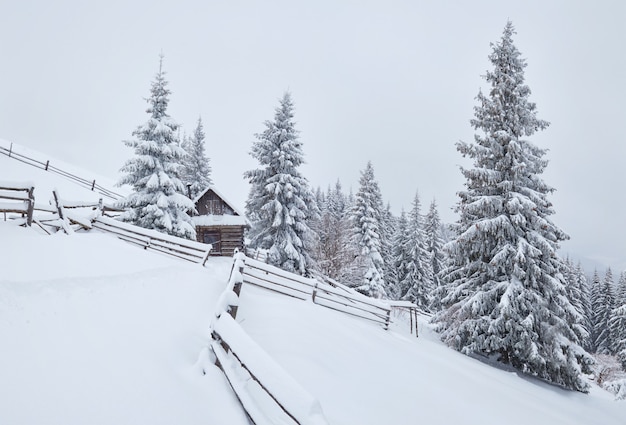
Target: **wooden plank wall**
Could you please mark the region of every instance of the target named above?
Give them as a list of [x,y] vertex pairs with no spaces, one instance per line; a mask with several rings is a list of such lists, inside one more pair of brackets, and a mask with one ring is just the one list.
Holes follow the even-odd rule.
[[203,242],[203,236],[204,232],[220,232],[221,252],[212,251],[211,255],[233,256],[236,248],[240,251],[243,251],[244,231],[244,226],[197,226],[196,229],[197,235],[197,239],[199,242]]

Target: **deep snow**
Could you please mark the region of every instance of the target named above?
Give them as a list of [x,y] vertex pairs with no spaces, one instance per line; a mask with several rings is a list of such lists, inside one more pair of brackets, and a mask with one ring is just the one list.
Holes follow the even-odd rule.
[[[204,377],[195,363],[208,341],[208,326],[220,293],[226,285],[231,259],[212,257],[206,268],[140,249],[97,232],[49,236],[2,222],[0,228],[0,336],[3,343],[0,359],[0,423],[21,424],[235,424],[247,422],[222,374],[213,366]],[[384,331],[380,326],[305,302],[276,295],[254,287],[244,285],[237,320],[248,333],[311,394],[319,399],[330,424],[450,424],[529,423],[622,425],[626,416],[626,404],[612,401],[611,395],[595,387],[590,395],[570,392],[484,364],[444,347],[422,322],[420,339],[409,334],[406,324],[396,323],[391,331]]]

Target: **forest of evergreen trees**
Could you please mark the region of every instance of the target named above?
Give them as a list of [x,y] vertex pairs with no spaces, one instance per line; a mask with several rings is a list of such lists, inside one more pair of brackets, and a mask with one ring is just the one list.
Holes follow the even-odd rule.
[[[531,91],[524,81],[525,61],[513,43],[514,28],[510,21],[489,56],[493,68],[484,77],[490,88],[478,94],[472,126],[476,131],[475,140],[456,144],[461,155],[474,161],[472,167],[460,169],[467,182],[455,208],[459,218],[455,224],[442,224],[435,199],[424,209],[416,185],[406,190],[415,192],[411,208],[395,217],[380,190],[371,161],[363,165],[358,188],[346,190],[339,181],[330,187],[313,189],[298,168],[304,161],[304,151],[294,119],[294,101],[287,91],[280,100],[273,119],[268,120],[252,145],[251,153],[260,166],[243,174],[251,185],[245,211],[251,223],[248,236],[250,248],[267,250],[269,262],[286,270],[308,276],[322,273],[374,298],[410,301],[429,314],[445,342],[463,353],[492,358],[527,373],[562,386],[584,392],[589,388],[582,375],[590,372],[594,359],[589,353],[615,358],[626,371],[626,271],[615,281],[609,268],[601,280],[597,271],[590,280],[580,265],[558,255],[559,243],[569,237],[549,219],[554,213],[548,197],[554,190],[540,178],[547,165],[546,151],[527,139],[550,124],[537,117],[536,105],[529,100]],[[194,238],[194,231],[186,212],[193,208],[187,191],[195,195],[210,184],[210,166],[204,150],[204,134],[201,119],[192,135],[180,141],[178,125],[166,114],[170,94],[161,64],[152,86],[148,112],[150,119],[133,132],[134,140],[125,142],[137,154],[123,166],[121,184],[130,184],[135,191],[119,205],[125,209],[123,220],[183,237]]]

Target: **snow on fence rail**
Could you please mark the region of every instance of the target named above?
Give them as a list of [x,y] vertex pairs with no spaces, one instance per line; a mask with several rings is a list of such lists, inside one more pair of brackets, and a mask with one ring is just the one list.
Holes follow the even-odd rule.
[[62,176],[92,191],[96,192],[113,200],[117,200],[123,198],[123,195],[117,193],[101,186],[102,185],[97,184],[95,179],[89,180],[75,175],[51,165],[49,160],[41,161],[27,156],[14,151],[13,143],[11,143],[9,149],[0,145],[0,154],[4,154],[10,158],[20,161],[24,163]]
[[318,280],[303,277],[280,269],[260,261],[245,257],[245,266],[243,270],[243,282],[299,299],[304,300],[311,299],[314,303],[337,311],[381,324],[385,329],[389,328],[391,317],[391,308],[387,303],[370,298],[327,278]]
[[244,262],[246,258],[243,254],[236,253],[228,285],[219,300],[215,318],[211,326],[211,342],[210,347],[215,356],[215,363],[223,372],[248,416],[255,425],[291,424],[306,425],[328,425],[319,401],[304,389],[253,340],[246,333],[235,320],[238,307],[239,293],[244,280]]
[[92,228],[114,235],[120,239],[135,244],[144,248],[153,250],[196,263],[201,263],[204,267],[212,249],[211,245],[202,243],[164,234],[154,230],[146,229],[106,217],[100,217],[96,218],[91,224]]
[[6,220],[6,213],[14,213],[21,214],[25,219],[25,223],[27,226],[31,226],[33,218],[33,211],[35,203],[34,198],[34,188],[33,184],[28,182],[24,183],[20,182],[0,182],[0,212],[3,212]]

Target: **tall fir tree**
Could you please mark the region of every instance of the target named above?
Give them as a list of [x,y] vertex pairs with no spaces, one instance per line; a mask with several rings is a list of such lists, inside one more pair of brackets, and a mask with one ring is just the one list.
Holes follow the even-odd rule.
[[589,315],[590,325],[589,350],[595,353],[597,350],[596,340],[598,339],[598,332],[602,330],[602,326],[596,326],[596,322],[600,322],[600,316],[603,311],[601,293],[602,295],[601,285],[602,287],[602,281],[598,272],[595,268],[592,278],[590,288],[591,288],[590,295],[590,317]]
[[408,221],[406,213],[403,209],[397,221],[396,231],[393,240],[393,248],[394,264],[396,272],[395,281],[390,283],[390,289],[389,294],[390,298],[397,300],[401,300],[404,295],[408,292],[408,288],[404,288],[402,285],[408,282],[407,278],[412,260],[411,253],[410,241],[408,237]]
[[366,295],[377,298],[387,298],[387,293],[384,278],[384,262],[381,254],[382,246],[381,236],[382,196],[378,184],[375,179],[373,165],[369,162],[361,173],[359,190],[356,195],[352,215],[352,220],[354,224],[354,243],[358,250],[357,260],[358,264],[358,279],[355,283],[358,291]]
[[349,282],[353,272],[352,268],[355,255],[354,250],[351,245],[351,225],[349,217],[350,209],[346,196],[343,192],[341,184],[338,180],[333,188],[329,187],[325,196],[323,204],[320,208],[321,214],[317,231],[319,237],[316,252],[315,260],[320,272],[340,282]]
[[189,189],[191,193],[191,197],[194,198],[209,187],[212,183],[210,161],[206,154],[205,139],[205,133],[201,117],[199,116],[196,127],[192,136],[183,138],[183,147],[186,152],[184,164],[183,183],[190,185]]
[[431,296],[431,303],[430,307],[432,311],[439,311],[441,308],[441,300],[444,293],[441,289],[442,285],[440,278],[440,274],[444,266],[444,254],[443,247],[444,243],[441,233],[442,226],[436,202],[434,198],[430,205],[429,210],[425,218],[424,225],[427,249],[430,255],[430,268],[432,273]]
[[268,262],[287,271],[305,275],[309,273],[313,267],[311,254],[316,236],[309,226],[310,219],[318,214],[315,198],[306,178],[300,173],[299,168],[304,162],[304,156],[300,139],[294,123],[294,108],[290,93],[286,92],[275,111],[274,121],[265,121],[266,130],[256,136],[257,141],[253,144],[251,155],[258,161],[262,168],[245,172],[244,177],[248,179],[251,185],[250,194],[246,204],[246,210],[252,222],[250,234],[252,248],[268,249]]
[[390,296],[390,291],[397,279],[397,270],[395,266],[395,262],[393,250],[393,240],[397,225],[397,218],[393,216],[389,202],[384,210],[382,210],[381,223],[381,255],[383,259],[383,278],[385,282],[387,296]]
[[612,312],[615,307],[614,284],[613,276],[611,268],[607,268],[603,281],[597,281],[594,286],[594,293],[592,297],[593,319],[593,332],[594,338],[593,345],[597,354],[613,354],[615,346],[610,328],[610,321],[612,316]]
[[614,346],[614,351],[624,370],[626,371],[626,272],[622,272],[618,280],[615,296],[616,307],[612,312],[612,316],[609,323],[612,335]]
[[626,271],[622,271],[619,276],[615,291],[615,300],[617,306],[621,305],[626,304]]
[[590,352],[592,327],[591,322],[592,309],[591,304],[591,288],[585,272],[580,262],[578,262],[576,268],[575,275],[576,281],[576,285],[579,289],[581,298],[581,304],[583,313],[583,325],[588,332],[587,336],[584,340],[583,347]]
[[427,236],[425,231],[424,218],[421,213],[421,203],[418,192],[416,193],[413,202],[412,208],[409,214],[407,225],[407,232],[410,260],[404,281],[399,284],[405,292],[402,295],[402,299],[412,302],[425,311],[430,311],[433,278],[431,256],[428,250]]
[[132,185],[133,192],[127,197],[118,202],[118,206],[125,210],[120,219],[139,226],[160,231],[172,235],[195,240],[195,229],[187,212],[194,209],[194,203],[184,195],[186,189],[180,179],[185,152],[179,145],[177,134],[179,126],[167,113],[170,93],[163,68],[163,57],[161,55],[159,69],[151,86],[151,96],[147,101],[149,106],[146,111],[150,116],[147,122],[136,129],[132,134],[136,139],[123,142],[134,150],[136,156],[127,161],[121,169],[124,174],[117,185]]
[[483,133],[476,135],[474,143],[459,142],[456,147],[462,155],[473,159],[473,168],[461,170],[466,180],[466,191],[459,192],[457,237],[446,246],[450,261],[447,270],[448,294],[443,300],[444,309],[434,319],[446,343],[466,354],[476,353],[491,356],[524,372],[568,388],[586,392],[590,386],[580,372],[587,372],[593,360],[580,346],[586,334],[581,317],[566,296],[565,279],[561,273],[563,260],[557,254],[559,242],[567,239],[567,235],[549,220],[554,211],[547,197],[553,190],[540,177],[547,165],[544,151],[525,138],[547,127],[548,123],[536,117],[536,104],[529,101],[530,89],[524,82],[525,61],[513,42],[514,26],[508,21],[499,42],[492,45],[491,62],[494,70],[486,72],[485,79],[490,85],[488,96],[480,92],[472,126]]

